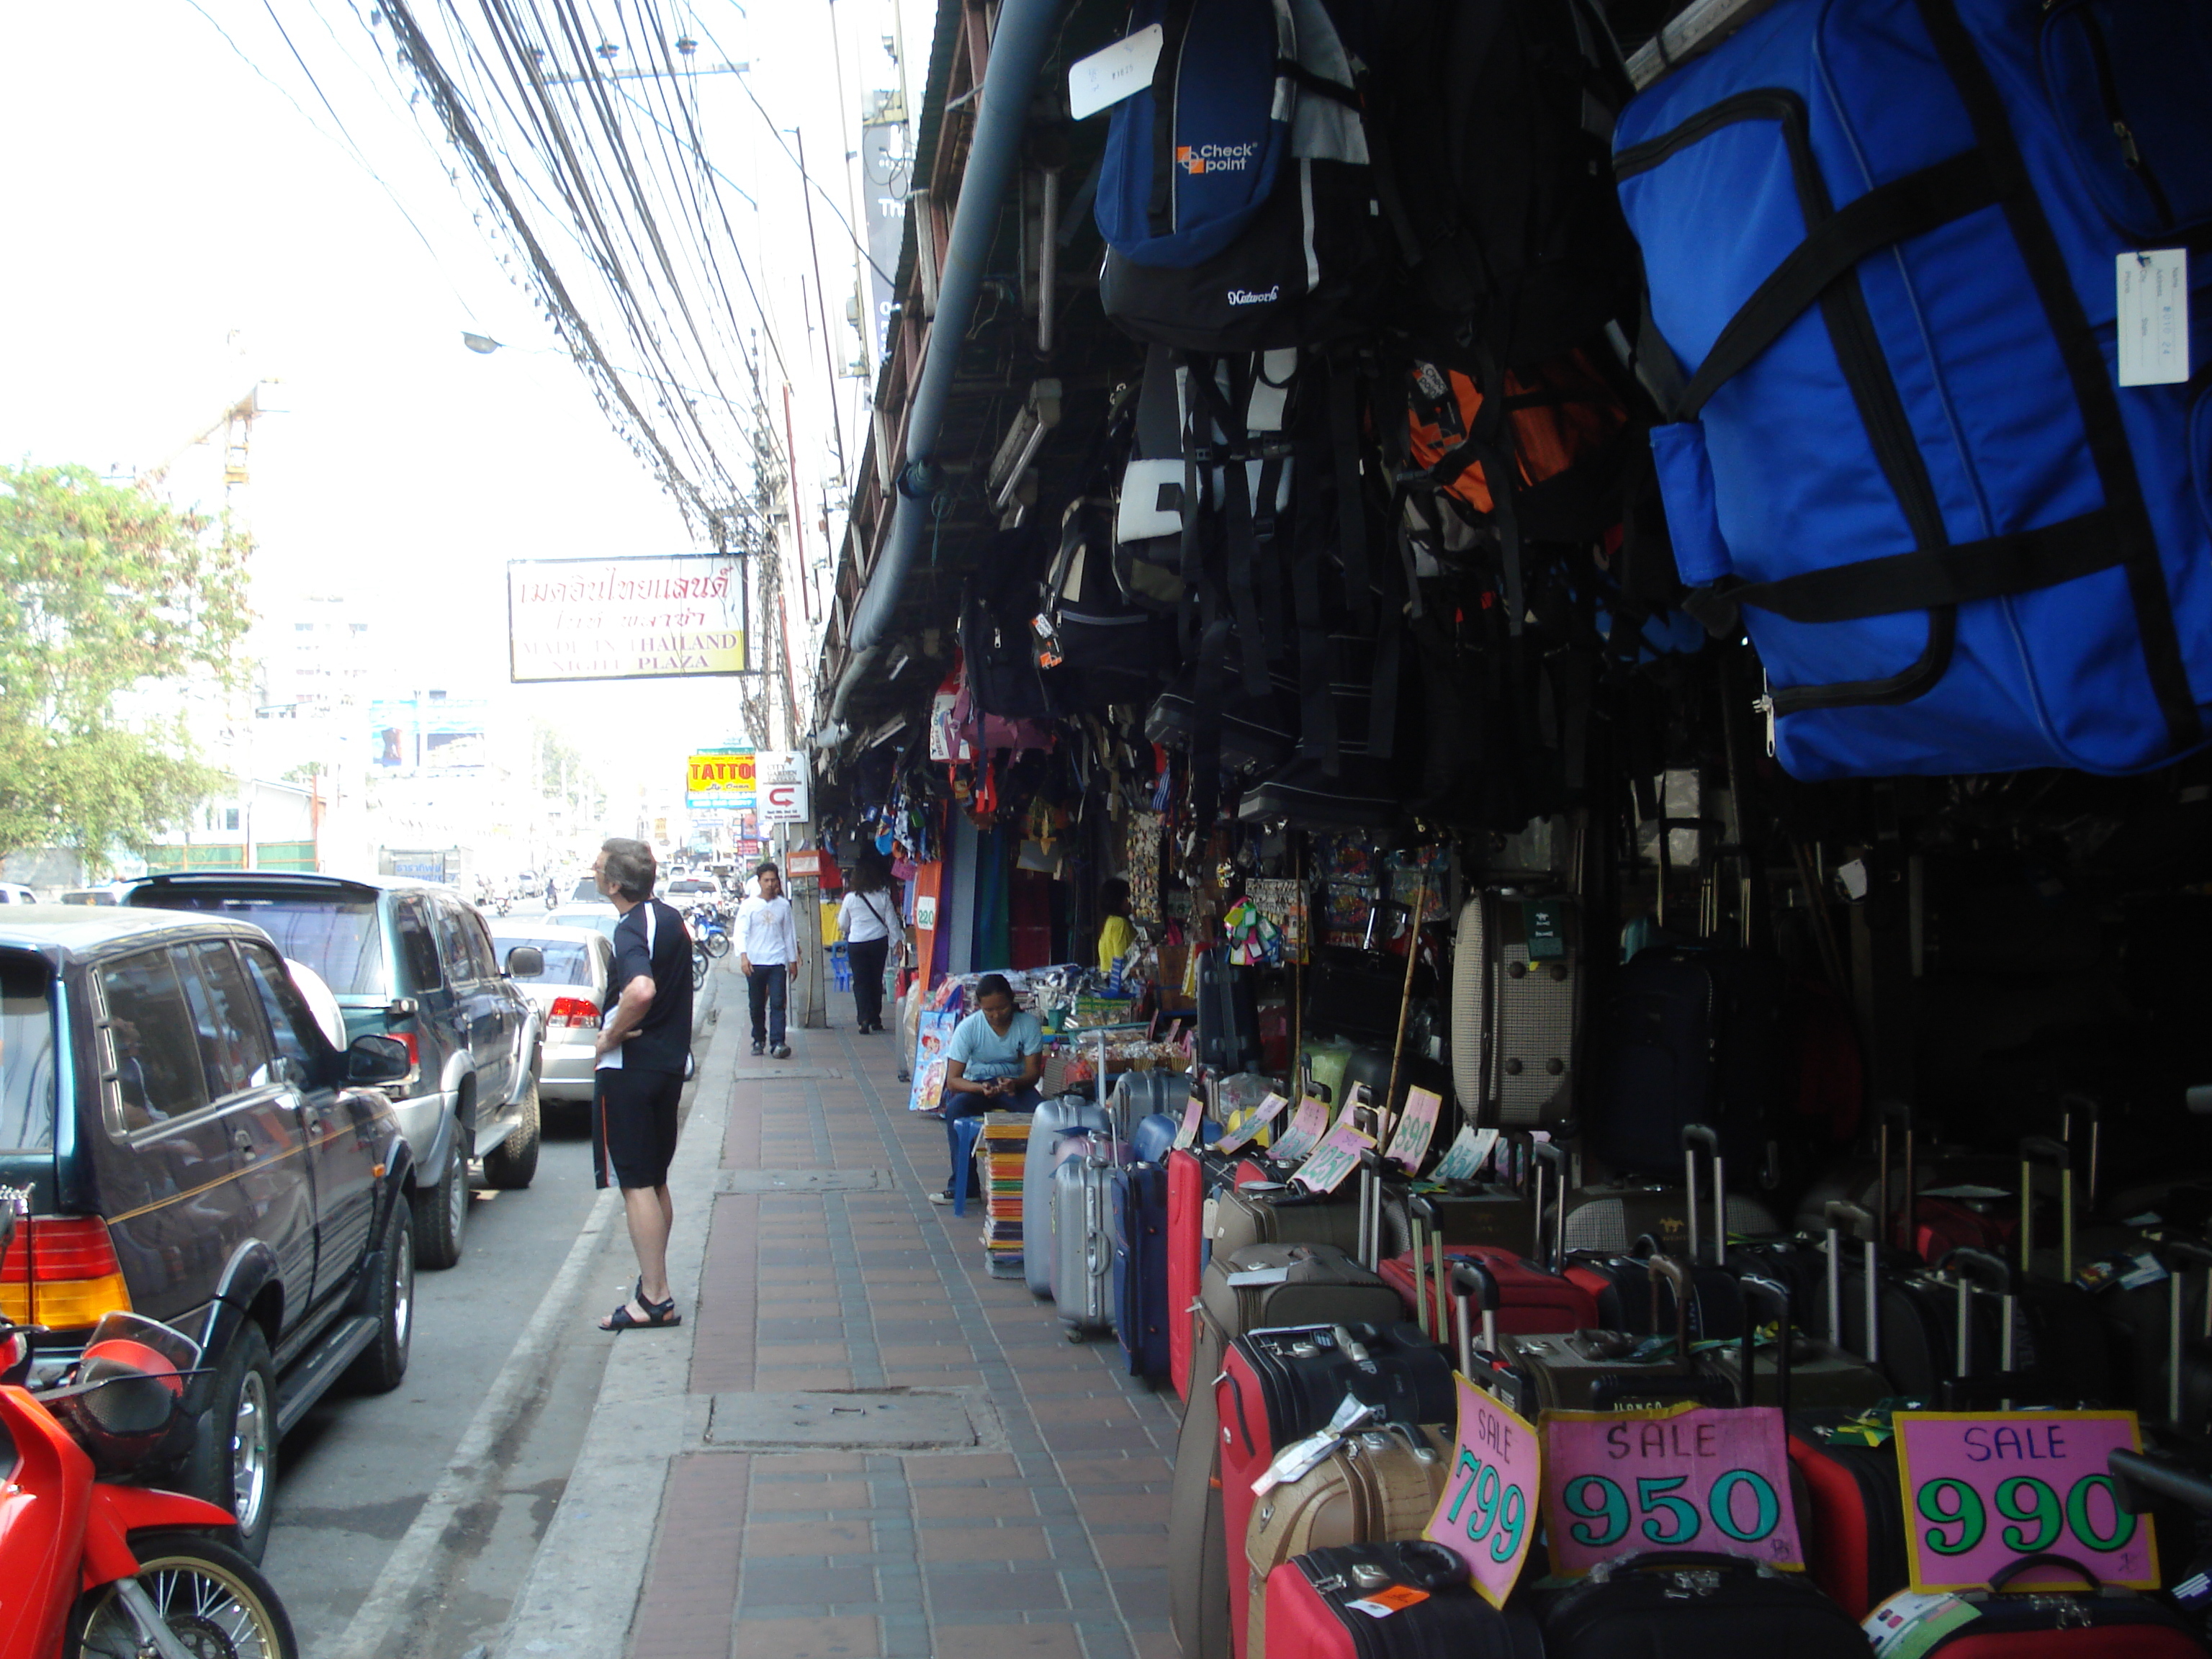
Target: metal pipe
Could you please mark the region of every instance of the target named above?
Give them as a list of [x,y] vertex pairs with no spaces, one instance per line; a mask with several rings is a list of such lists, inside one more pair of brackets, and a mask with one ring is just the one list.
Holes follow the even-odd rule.
[[1053,350],[1055,314],[1055,290],[1057,267],[1060,169],[1054,167],[1043,170],[1040,221],[1039,290],[1037,341],[1040,356],[1048,357]]
[[1038,76],[1058,29],[1066,0],[1003,0],[977,104],[975,126],[950,233],[936,310],[907,420],[907,461],[899,476],[891,526],[879,558],[854,615],[847,641],[850,659],[836,685],[832,716],[842,720],[852,691],[866,675],[885,639],[908,573],[922,541],[932,489],[916,481],[926,477],[941,430],[962,345],[972,322],[1006,193],[1021,155],[1024,129]]

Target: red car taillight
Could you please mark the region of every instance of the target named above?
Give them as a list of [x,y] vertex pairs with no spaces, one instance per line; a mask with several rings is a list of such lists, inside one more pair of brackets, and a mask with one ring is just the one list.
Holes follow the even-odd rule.
[[589,999],[562,996],[555,998],[549,1016],[548,1023],[550,1027],[596,1029],[600,1024],[600,1008]]
[[[0,1273],[0,1312],[11,1320],[25,1322],[34,1313],[38,1322],[61,1329],[92,1325],[106,1311],[129,1310],[131,1304],[106,1221],[97,1218],[33,1218],[21,1228]],[[36,1297],[27,1294],[34,1273]]]

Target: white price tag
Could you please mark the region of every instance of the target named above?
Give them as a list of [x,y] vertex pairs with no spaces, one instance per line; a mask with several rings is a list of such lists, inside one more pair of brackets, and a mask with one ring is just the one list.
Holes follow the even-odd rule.
[[1071,66],[1067,75],[1072,118],[1080,121],[1117,103],[1150,85],[1164,46],[1164,27],[1157,22]]
[[2118,386],[2131,386],[2185,383],[2189,380],[2188,255],[2185,249],[2160,249],[2117,255]]

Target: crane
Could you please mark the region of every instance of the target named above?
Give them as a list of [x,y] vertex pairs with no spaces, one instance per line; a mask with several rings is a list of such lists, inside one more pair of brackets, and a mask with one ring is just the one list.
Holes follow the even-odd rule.
[[249,482],[249,459],[252,422],[262,413],[273,412],[269,394],[275,381],[259,380],[207,426],[187,441],[158,465],[140,473],[135,480],[139,488],[150,491],[159,489],[173,466],[187,451],[210,441],[219,433],[223,434],[223,482],[227,491]]

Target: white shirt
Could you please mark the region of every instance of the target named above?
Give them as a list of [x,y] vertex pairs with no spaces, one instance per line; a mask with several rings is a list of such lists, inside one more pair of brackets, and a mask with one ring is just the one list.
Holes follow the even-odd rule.
[[774,900],[750,897],[740,909],[738,918],[738,948],[741,955],[755,966],[792,963],[798,958],[795,924],[788,899],[780,895]]
[[842,937],[849,943],[870,942],[888,938],[898,913],[898,902],[889,891],[878,891],[865,895],[849,890],[842,900],[838,913],[838,926]]

